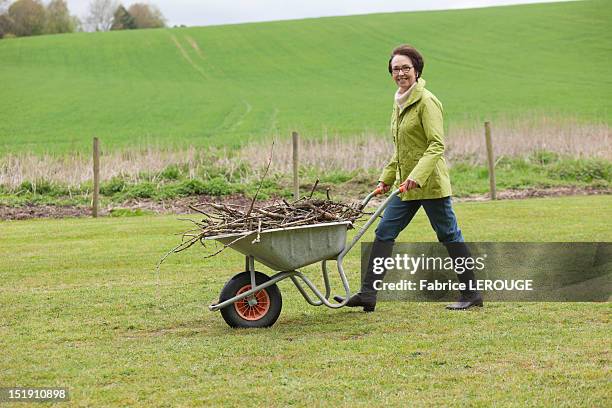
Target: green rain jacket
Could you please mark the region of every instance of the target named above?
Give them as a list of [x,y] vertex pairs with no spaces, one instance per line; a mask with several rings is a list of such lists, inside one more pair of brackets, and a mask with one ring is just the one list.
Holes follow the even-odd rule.
[[413,89],[406,104],[401,111],[395,102],[391,120],[391,132],[393,136],[395,151],[391,159],[384,169],[379,180],[396,188],[408,178],[417,182],[420,187],[401,194],[400,198],[405,201],[409,200],[432,199],[446,197],[452,195],[449,173],[444,154],[445,147],[443,129],[443,108],[439,100],[425,88],[425,81],[421,77]]

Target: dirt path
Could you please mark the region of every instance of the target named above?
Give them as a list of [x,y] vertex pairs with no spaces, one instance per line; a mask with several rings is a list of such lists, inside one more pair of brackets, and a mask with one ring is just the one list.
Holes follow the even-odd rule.
[[[606,189],[602,189],[578,187],[555,187],[557,188],[541,189],[533,188],[514,190],[513,189],[501,191],[497,193],[497,198],[501,200],[516,199],[522,199],[542,197],[555,197],[562,196],[585,195],[601,195],[612,194],[612,190]],[[483,194],[466,197],[454,198],[454,201],[458,202],[467,201],[485,201],[489,200],[489,194]]]
[[[197,71],[206,79],[210,79],[207,73],[198,65],[194,62],[175,36],[171,34],[171,38],[177,48],[178,48],[182,55],[185,60]],[[193,43],[192,46],[193,48]]]
[[[213,202],[220,202],[247,205],[251,202],[249,198],[239,195],[222,197],[198,196],[159,202],[151,200],[132,200],[110,207],[102,208],[100,212],[102,216],[108,216],[112,208],[125,208],[134,210],[139,209],[150,211],[159,214],[181,214],[192,213],[188,206],[206,201]],[[57,218],[90,216],[91,212],[90,208],[83,206],[59,206],[34,204],[17,207],[0,205],[0,220],[17,220],[37,218]],[[607,195],[612,194],[612,190],[608,189],[581,188],[575,187],[560,187],[548,189],[535,189],[507,190],[498,192],[498,199],[502,200],[515,199],[523,199],[541,197],[551,197],[581,195]],[[454,198],[454,202],[479,201],[488,201],[488,194],[484,194],[466,197]],[[374,199],[373,205],[380,203],[382,199]]]

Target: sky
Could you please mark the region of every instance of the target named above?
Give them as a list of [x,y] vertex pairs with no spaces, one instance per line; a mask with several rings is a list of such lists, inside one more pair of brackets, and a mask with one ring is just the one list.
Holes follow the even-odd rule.
[[[195,26],[214,25],[249,22],[281,20],[328,16],[336,16],[387,12],[427,10],[455,9],[517,4],[553,2],[558,0],[381,0],[374,1],[368,0],[123,0],[122,2],[126,7],[135,2],[144,2],[156,5],[160,8],[169,26],[180,25]],[[90,0],[67,0],[70,11],[82,19],[87,15]]]

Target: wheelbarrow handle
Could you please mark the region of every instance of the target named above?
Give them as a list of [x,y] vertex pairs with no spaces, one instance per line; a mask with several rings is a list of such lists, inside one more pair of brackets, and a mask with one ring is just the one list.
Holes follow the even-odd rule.
[[[339,258],[343,258],[346,254],[360,239],[369,228],[376,220],[384,210],[393,198],[401,192],[397,189],[392,191],[382,204],[378,207],[374,213],[368,220],[361,228],[354,237],[350,244],[345,247],[345,248],[339,256]],[[380,194],[378,188],[372,192],[363,200],[361,208],[364,208],[373,196]]]
[[[384,194],[385,191],[383,187],[378,187],[365,197],[360,206],[360,210],[361,209],[365,208],[369,201],[374,197],[379,195]],[[406,192],[400,187],[398,190],[392,191],[389,197],[391,197],[399,193],[401,193]]]
[[384,189],[381,187],[379,187],[377,188],[365,197],[360,206],[360,209],[366,208],[365,207],[372,198],[376,196],[384,193]]

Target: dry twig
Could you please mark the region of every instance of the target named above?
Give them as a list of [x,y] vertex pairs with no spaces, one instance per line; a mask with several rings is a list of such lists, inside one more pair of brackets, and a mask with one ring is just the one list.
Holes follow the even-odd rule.
[[207,202],[198,207],[190,206],[192,210],[207,217],[200,221],[187,220],[199,228],[190,230],[184,233],[181,243],[170,252],[177,253],[189,248],[198,242],[204,245],[204,240],[222,235],[235,235],[236,239],[207,257],[214,256],[241,239],[252,235],[257,234],[252,243],[260,242],[261,236],[265,231],[272,229],[333,222],[354,222],[364,213],[355,205],[349,205],[328,200],[314,199],[304,197],[291,203],[286,201],[256,208],[253,201],[248,208],[237,205],[229,205]]

